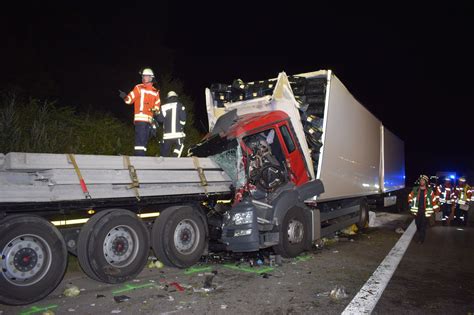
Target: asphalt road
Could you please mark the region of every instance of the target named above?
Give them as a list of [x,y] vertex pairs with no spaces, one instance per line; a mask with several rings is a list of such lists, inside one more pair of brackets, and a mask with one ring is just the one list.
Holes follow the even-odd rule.
[[426,241],[422,244],[418,244],[413,240],[374,310],[374,314],[474,314],[474,227],[438,226],[428,228]]
[[[0,315],[19,314],[41,314],[47,310],[55,314],[245,314],[340,314],[378,266],[401,236],[394,231],[399,227],[405,228],[411,221],[409,215],[378,213],[376,226],[355,235],[343,238],[328,240],[322,249],[316,249],[297,258],[284,260],[281,267],[250,267],[247,260],[241,263],[202,263],[188,270],[181,270],[174,268],[147,268],[134,280],[124,284],[111,285],[96,282],[88,278],[82,273],[75,260],[71,260],[67,274],[61,284],[45,299],[31,305],[15,307],[0,305]],[[472,295],[474,288],[472,245],[474,236],[471,228],[460,231],[455,228],[438,226],[429,229],[427,238],[423,246],[412,242],[374,312],[378,314],[423,313],[455,313],[466,314],[474,311]],[[75,285],[80,289],[79,296],[69,297],[64,295],[64,289]],[[331,291],[338,288],[340,295],[331,297]]]

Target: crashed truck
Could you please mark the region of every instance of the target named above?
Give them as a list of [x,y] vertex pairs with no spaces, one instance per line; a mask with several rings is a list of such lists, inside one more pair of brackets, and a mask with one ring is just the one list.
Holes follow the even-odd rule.
[[268,247],[285,257],[295,257],[323,237],[353,224],[363,227],[367,224],[369,207],[376,200],[384,200],[387,206],[396,202],[397,191],[404,187],[404,163],[403,142],[385,128],[381,122],[357,101],[332,72],[326,70],[290,76],[280,72],[277,78],[264,81],[232,84],[214,84],[205,92],[210,132],[200,143],[190,148],[187,158],[108,156],[11,152],[0,156],[0,303],[16,305],[28,304],[43,298],[58,286],[66,270],[69,252],[77,257],[83,271],[92,279],[108,283],[120,283],[132,279],[143,269],[152,249],[156,257],[166,265],[185,268],[198,262],[201,256],[216,250],[250,252]]

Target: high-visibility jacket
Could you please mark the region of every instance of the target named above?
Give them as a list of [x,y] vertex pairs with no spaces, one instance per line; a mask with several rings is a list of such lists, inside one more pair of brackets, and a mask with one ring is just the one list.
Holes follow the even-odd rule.
[[435,211],[439,209],[435,195],[433,191],[430,187],[426,187],[426,189],[422,190],[418,187],[414,187],[410,194],[409,193],[408,199],[410,206],[410,210],[415,216],[418,212],[418,207],[419,201],[423,198],[425,209],[425,217],[430,217],[433,213]]
[[171,97],[166,99],[166,103],[162,104],[158,121],[163,123],[163,140],[177,139],[185,137],[184,128],[186,121],[186,115],[185,106],[179,101],[177,97]]
[[134,122],[144,122],[151,123],[153,118],[153,114],[152,109],[159,110],[160,106],[160,100],[159,91],[150,83],[148,84],[139,84],[135,86],[133,90],[129,93],[125,99],[125,103],[130,105],[134,102]]
[[456,197],[455,190],[452,186],[439,185],[437,188],[437,194],[439,197],[438,202],[439,200],[439,204],[443,205],[444,204],[450,204],[455,203]]
[[466,204],[467,202],[472,200],[472,188],[468,185],[466,184],[462,187],[457,186],[455,192],[458,205],[459,204]]

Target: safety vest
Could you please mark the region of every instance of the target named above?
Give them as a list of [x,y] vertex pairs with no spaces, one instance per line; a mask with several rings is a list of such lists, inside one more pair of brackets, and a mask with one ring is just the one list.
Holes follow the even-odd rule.
[[415,187],[409,195],[410,210],[415,216],[418,212],[418,208],[419,198],[423,198],[425,207],[425,217],[430,217],[433,213],[433,212],[439,208],[434,198],[434,193],[431,188],[427,187],[424,191],[424,195],[420,197],[421,191],[419,187]]
[[443,185],[439,185],[438,188],[439,198],[439,202],[442,204],[452,204],[455,198],[454,191],[452,188],[453,187],[444,187]]
[[159,91],[154,88],[152,84],[137,84],[134,88],[127,96],[125,99],[125,103],[130,105],[134,102],[134,122],[144,122],[151,123],[153,118],[153,114],[152,109],[159,109],[160,105],[160,100]]
[[468,185],[464,185],[464,187],[456,187],[456,191],[457,201],[458,204],[465,204],[469,201],[472,200],[472,191],[470,186]]

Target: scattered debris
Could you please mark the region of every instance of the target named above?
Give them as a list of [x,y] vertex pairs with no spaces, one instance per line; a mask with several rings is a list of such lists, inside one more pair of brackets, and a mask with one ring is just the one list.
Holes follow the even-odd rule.
[[375,212],[371,211],[369,211],[369,220],[368,225],[369,227],[373,227],[375,226],[376,214]]
[[[47,310],[43,312],[42,315],[55,315],[55,313],[51,310]],[[4,314],[2,313],[4,312],[0,311],[0,315]]]
[[331,291],[329,297],[334,300],[339,300],[347,297],[348,296],[346,292],[345,287],[343,286],[336,285],[336,287],[332,290]]
[[121,310],[119,309],[114,309],[116,310],[112,310],[111,313],[112,314],[116,314],[121,313]]
[[168,299],[167,300],[171,302],[172,301],[174,301],[174,298],[172,296],[168,296]]
[[227,305],[223,304],[221,305],[221,309],[223,309],[223,310],[227,309]]
[[176,287],[177,290],[181,292],[185,291],[185,290],[180,284],[176,282],[173,282],[168,285],[170,285]]
[[160,269],[164,267],[163,263],[161,261],[157,260],[155,261],[151,260],[148,264],[148,266],[146,266],[150,269],[157,268],[155,269]]
[[80,293],[80,289],[76,286],[70,286],[66,288],[63,293],[64,295],[65,296],[70,297],[74,297],[79,295]]
[[319,297],[324,296],[328,296],[330,295],[330,291],[324,291],[326,292],[317,293],[316,296]]
[[96,296],[97,300],[99,298],[105,298],[105,295],[99,294],[97,294]]
[[398,228],[394,231],[398,234],[403,234],[405,232],[403,228],[400,227]]
[[68,312],[75,312],[75,309],[71,308],[68,308]]
[[349,235],[355,235],[358,230],[357,226],[355,225],[357,224],[352,224],[352,225],[340,231],[344,234]]
[[333,253],[339,253],[339,251],[338,250],[334,250]]
[[271,274],[266,273],[262,273],[262,277],[266,279],[268,279],[270,275]]
[[136,282],[140,282],[140,280],[138,279],[134,279],[131,281]]
[[215,274],[211,273],[206,273],[205,276],[206,276],[204,282],[203,288],[212,288],[212,283],[213,279],[215,276]]
[[96,306],[95,305],[94,303],[89,305],[92,307]]
[[125,295],[117,295],[119,296],[114,296],[114,298],[115,302],[120,303],[125,302],[130,300],[131,298]]

